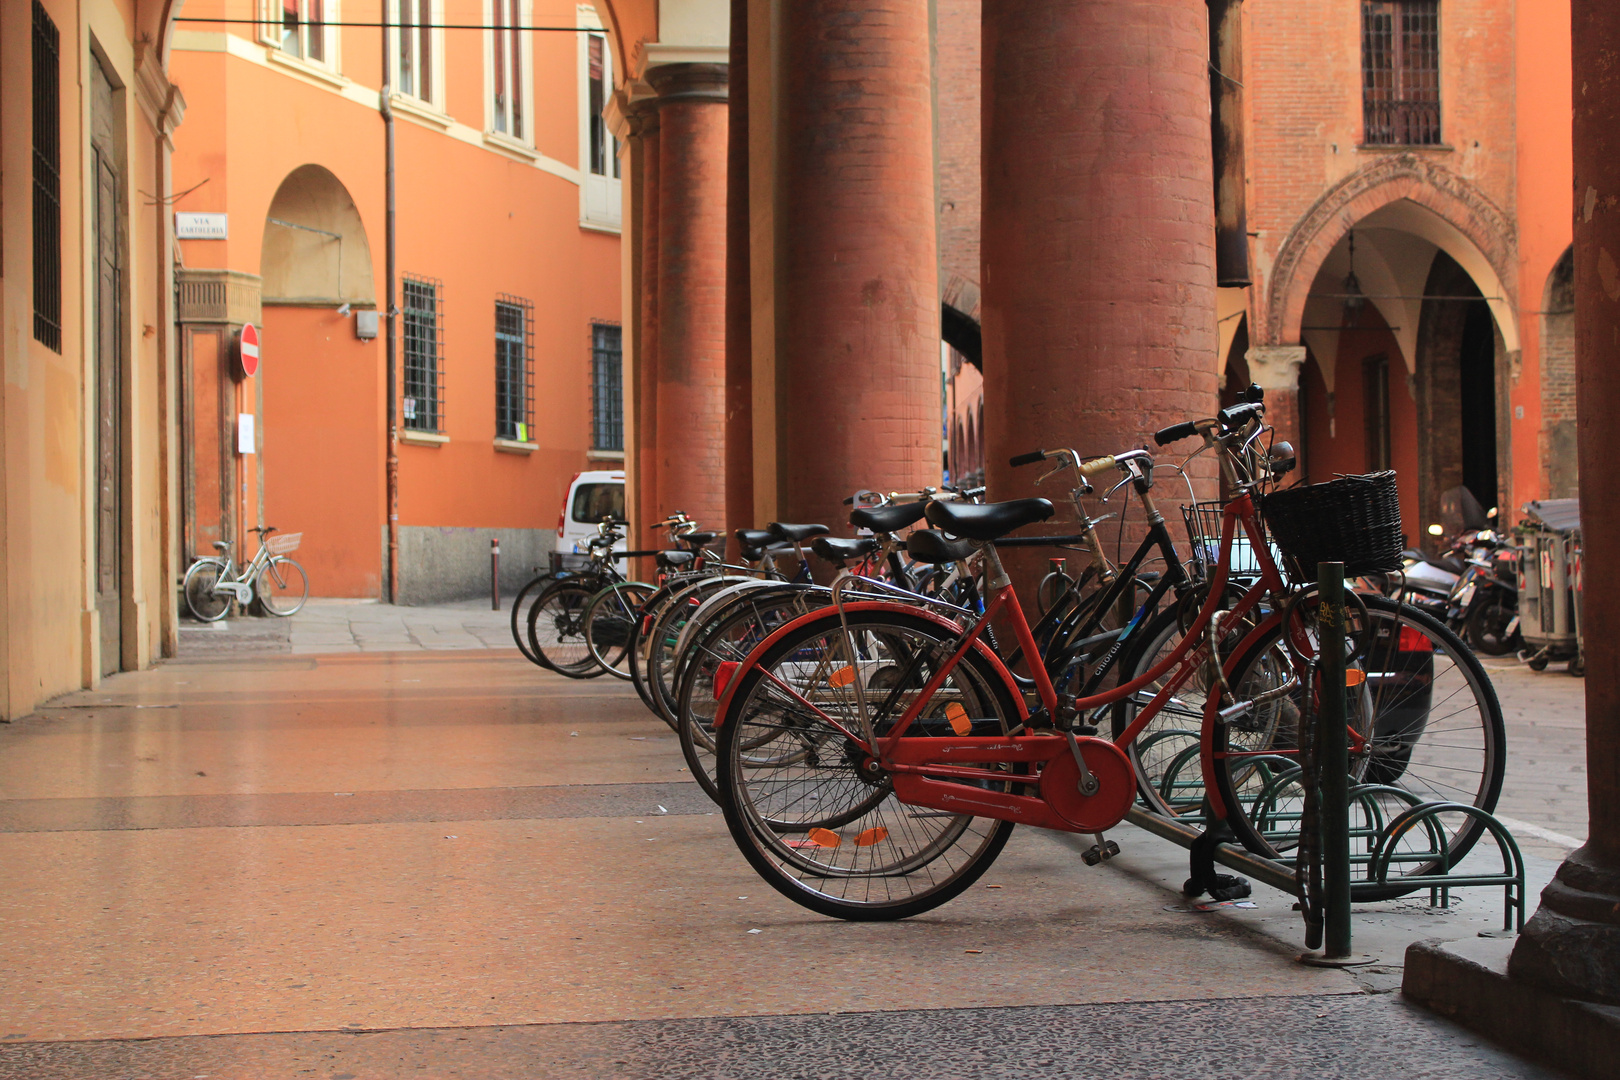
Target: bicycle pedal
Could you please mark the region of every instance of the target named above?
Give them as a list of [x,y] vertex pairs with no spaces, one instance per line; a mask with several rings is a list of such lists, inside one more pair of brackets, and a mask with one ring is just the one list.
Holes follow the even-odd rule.
[[1097,736],[1099,733],[1099,729],[1096,725],[1083,724],[1081,725],[1076,725],[1073,729],[1077,735],[1086,736]]
[[1082,854],[1083,861],[1089,866],[1096,866],[1101,864],[1105,857],[1102,851],[1098,845],[1094,845]]

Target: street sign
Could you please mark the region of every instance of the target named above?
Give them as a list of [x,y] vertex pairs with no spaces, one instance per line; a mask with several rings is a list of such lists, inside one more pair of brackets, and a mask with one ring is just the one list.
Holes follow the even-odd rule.
[[249,377],[255,375],[259,367],[260,359],[260,345],[258,332],[252,324],[245,324],[239,333],[238,344],[238,360],[243,375]]
[[177,239],[228,239],[228,215],[224,213],[202,213],[176,212],[175,217],[175,233]]

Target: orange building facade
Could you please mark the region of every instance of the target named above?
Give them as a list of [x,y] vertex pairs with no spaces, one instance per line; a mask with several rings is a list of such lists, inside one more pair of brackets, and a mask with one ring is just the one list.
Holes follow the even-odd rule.
[[[622,467],[620,149],[600,117],[618,64],[606,25],[592,6],[546,0],[334,2],[188,3],[175,32],[170,75],[196,105],[175,144],[179,348],[184,390],[180,463],[183,544],[189,556],[208,554],[214,541],[232,541],[245,556],[255,550],[254,525],[304,534],[299,552],[315,596],[368,597],[388,595],[387,464],[388,146],[382,104],[392,111],[398,452],[398,602],[419,603],[476,595],[488,590],[490,539],[501,540],[504,586],[512,588],[547,560],[568,482],[579,470]],[[260,327],[262,363],[256,376],[243,374],[236,341],[246,322]],[[382,31],[372,24],[391,21],[385,71]]]

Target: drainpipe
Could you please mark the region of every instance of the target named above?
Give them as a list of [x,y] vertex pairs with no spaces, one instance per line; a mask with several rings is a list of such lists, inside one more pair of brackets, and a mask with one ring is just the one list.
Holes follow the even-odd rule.
[[398,406],[396,356],[396,206],[395,121],[391,106],[390,32],[385,16],[381,31],[382,53],[382,74],[379,106],[385,129],[385,263],[386,269],[385,308],[386,394],[387,445],[385,475],[387,517],[386,596],[389,603],[398,603]]

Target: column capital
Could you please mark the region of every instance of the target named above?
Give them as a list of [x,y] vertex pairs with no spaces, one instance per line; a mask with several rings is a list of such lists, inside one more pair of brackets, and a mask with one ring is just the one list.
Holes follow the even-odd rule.
[[672,102],[694,100],[724,102],[728,100],[729,64],[724,62],[679,62],[657,64],[646,69],[642,75],[657,94],[656,103],[660,107]]
[[645,82],[633,81],[627,83],[610,97],[602,115],[616,138],[626,141],[656,134],[658,130],[657,95]]
[[1249,368],[1251,382],[1258,385],[1265,391],[1293,391],[1299,388],[1299,373],[1307,354],[1306,346],[1302,345],[1252,346],[1244,356]]

